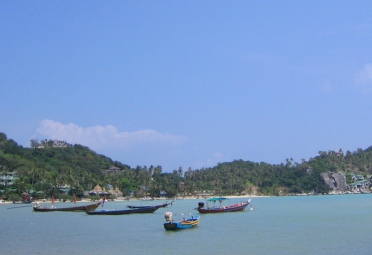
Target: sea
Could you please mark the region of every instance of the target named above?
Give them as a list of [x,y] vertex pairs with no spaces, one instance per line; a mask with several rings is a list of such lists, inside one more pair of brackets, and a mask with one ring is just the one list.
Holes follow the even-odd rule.
[[[116,215],[88,215],[83,212],[51,212],[45,213],[33,212],[31,205],[13,204],[0,204],[0,254],[32,255],[61,254],[166,254],[189,255],[201,254],[205,255],[234,254],[286,254],[331,254],[344,255],[372,254],[371,228],[372,224],[372,194],[295,196],[279,197],[251,197],[252,208],[247,207],[244,212],[212,214],[202,214],[200,223],[196,228],[173,231],[166,231],[163,226],[165,212],[172,212],[174,219],[185,217],[197,213],[194,209],[204,199],[178,199],[166,208],[161,208],[151,214]],[[127,205],[153,205],[165,202],[163,199],[154,201],[106,201],[103,209],[125,209]],[[230,199],[230,204],[246,201],[247,197]],[[56,203],[57,207],[73,206],[73,203]],[[47,202],[41,206],[51,206]]]

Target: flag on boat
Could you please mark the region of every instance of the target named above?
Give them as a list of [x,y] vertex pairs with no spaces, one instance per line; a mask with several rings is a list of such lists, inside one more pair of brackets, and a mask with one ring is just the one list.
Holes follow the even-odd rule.
[[74,204],[76,204],[77,200],[76,201],[76,197],[75,194],[73,200]]
[[104,203],[106,199],[106,196],[104,196],[102,200],[102,208],[104,205]]
[[55,202],[53,195],[51,201],[52,201],[52,205],[54,205],[54,201]]

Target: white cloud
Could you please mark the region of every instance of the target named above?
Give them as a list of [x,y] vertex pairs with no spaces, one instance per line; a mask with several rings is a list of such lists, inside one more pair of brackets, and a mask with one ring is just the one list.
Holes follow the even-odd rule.
[[358,86],[362,91],[367,93],[372,92],[372,64],[366,64],[363,69],[356,74],[355,79],[356,82]]
[[137,146],[141,146],[151,144],[157,144],[176,145],[185,141],[187,137],[160,133],[154,130],[149,129],[130,132],[119,132],[116,127],[111,125],[103,126],[100,125],[84,128],[72,123],[64,124],[51,120],[46,119],[46,120],[41,121],[37,131],[40,135],[47,136],[42,138],[62,140],[72,144],[80,144],[95,150],[99,150],[108,148],[112,149],[116,148],[125,149],[129,149]]

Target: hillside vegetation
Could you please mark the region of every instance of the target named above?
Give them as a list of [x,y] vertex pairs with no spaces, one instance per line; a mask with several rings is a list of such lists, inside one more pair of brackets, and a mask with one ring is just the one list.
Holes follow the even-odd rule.
[[[299,163],[288,158],[284,163],[275,165],[262,162],[258,163],[249,161],[238,160],[218,164],[214,167],[194,170],[190,168],[186,170],[180,168],[170,173],[162,173],[162,166],[140,166],[132,167],[99,154],[82,145],[72,145],[62,142],[63,146],[53,146],[53,141],[44,141],[40,144],[35,141],[31,141],[31,148],[25,148],[19,145],[13,139],[8,139],[5,133],[0,133],[0,171],[3,176],[16,172],[18,177],[12,185],[0,185],[1,195],[4,200],[15,195],[20,196],[22,192],[38,191],[39,197],[62,196],[61,186],[68,186],[72,188],[67,195],[82,197],[85,191],[92,190],[97,184],[104,188],[109,184],[118,189],[126,196],[133,195],[137,197],[149,196],[158,198],[160,194],[165,194],[170,197],[176,196],[203,195],[237,195],[244,194],[267,195],[283,195],[303,193],[328,193],[330,188],[321,181],[320,174],[324,172],[342,172],[350,180],[352,174],[363,174],[368,177],[372,174],[372,146],[364,150],[360,149],[353,152],[333,151],[319,151],[318,155],[308,160],[303,160]],[[105,171],[115,166],[119,171]]]

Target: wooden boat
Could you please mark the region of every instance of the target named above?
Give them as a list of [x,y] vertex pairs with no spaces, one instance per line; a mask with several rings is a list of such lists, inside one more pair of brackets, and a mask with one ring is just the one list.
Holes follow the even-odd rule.
[[153,207],[164,208],[168,206],[168,205],[172,205],[172,204],[174,201],[170,202],[168,202],[158,205],[151,206],[151,205],[143,206],[141,205],[139,206],[131,205],[126,206],[131,209],[147,208]]
[[187,229],[195,227],[200,223],[200,215],[192,216],[189,218],[178,221],[173,221],[172,214],[171,212],[166,212],[165,214],[165,218],[167,222],[163,224],[165,229],[168,230],[172,230]]
[[[234,212],[244,211],[246,207],[251,204],[250,203],[251,199],[250,198],[247,202],[243,202],[227,206],[222,205],[224,200],[225,201],[229,199],[221,197],[217,197],[215,198],[211,198],[207,200],[207,204],[209,202],[213,202],[213,206],[209,207],[208,204],[206,208],[204,208],[204,203],[199,201],[197,209],[199,213],[203,214],[212,213]],[[218,206],[215,205],[216,202],[220,202]]]
[[40,207],[40,205],[39,204],[35,204],[35,205],[33,208],[34,212],[49,212],[58,211],[77,212],[94,211],[101,203],[102,202],[98,202],[98,203],[87,205],[78,206],[61,208],[53,207]]
[[117,215],[128,214],[147,213],[152,213],[156,211],[159,207],[154,206],[149,206],[149,207],[130,209],[123,209],[125,210],[119,209],[108,209],[104,210],[88,211],[84,211],[89,215]]

